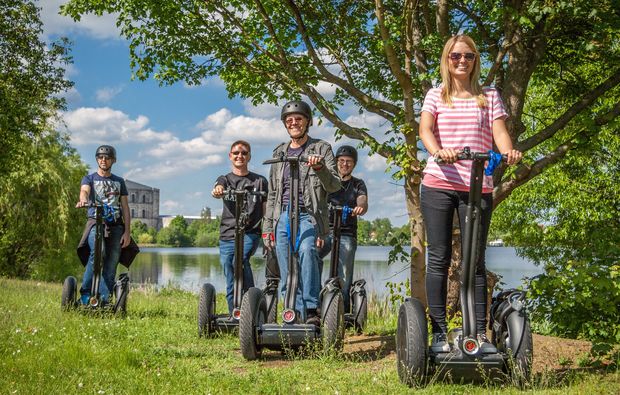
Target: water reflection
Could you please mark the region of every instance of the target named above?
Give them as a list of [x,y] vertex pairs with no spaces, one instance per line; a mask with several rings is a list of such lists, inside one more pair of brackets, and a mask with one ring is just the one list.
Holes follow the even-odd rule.
[[[218,248],[143,248],[131,267],[130,274],[132,283],[145,283],[163,286],[173,285],[188,290],[197,292],[203,283],[211,282],[219,293],[225,290],[225,280],[219,261]],[[357,250],[354,279],[363,278],[367,281],[367,289],[382,297],[386,292],[386,282],[404,282],[409,276],[409,269],[407,264],[387,264],[389,247],[360,246]],[[501,275],[506,287],[515,287],[521,285],[523,277],[530,277],[539,274],[542,270],[531,263],[517,256],[513,248],[506,247],[487,248],[487,265],[489,269]],[[264,261],[259,251],[251,260],[256,285],[261,286],[265,283],[264,270]],[[324,281],[329,269],[329,263],[326,259],[323,273]]]

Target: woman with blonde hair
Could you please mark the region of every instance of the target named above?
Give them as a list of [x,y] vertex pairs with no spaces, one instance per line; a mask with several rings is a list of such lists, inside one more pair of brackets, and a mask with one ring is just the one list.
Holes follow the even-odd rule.
[[[447,41],[442,52],[440,67],[443,85],[428,91],[422,108],[419,133],[422,141],[431,156],[424,171],[421,194],[421,206],[427,233],[427,252],[426,289],[433,334],[431,350],[435,352],[450,352],[450,347],[446,338],[447,331],[446,314],[447,279],[452,253],[452,223],[455,209],[459,215],[460,228],[464,228],[470,180],[471,161],[457,161],[457,154],[465,147],[470,147],[472,152],[488,152],[496,145],[499,152],[506,155],[508,164],[513,165],[520,161],[522,153],[514,149],[505,124],[507,115],[497,89],[480,86],[480,55],[473,40],[465,35],[455,35]],[[485,175],[482,198],[482,214],[479,256],[475,276],[476,322],[478,337],[483,353],[496,351],[485,335],[487,290],[486,285],[485,250],[492,210],[492,178]],[[437,158],[442,158],[442,166],[437,163]]]

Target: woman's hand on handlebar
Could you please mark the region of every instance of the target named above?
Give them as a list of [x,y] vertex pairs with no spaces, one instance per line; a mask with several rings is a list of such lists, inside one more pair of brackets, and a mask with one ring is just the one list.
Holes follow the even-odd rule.
[[459,151],[449,148],[443,148],[436,151],[432,156],[436,159],[440,158],[442,159],[444,163],[450,164],[456,162],[458,158],[458,155]]
[[77,202],[75,207],[78,208],[87,207],[89,203],[90,202],[83,200],[81,200]]
[[364,208],[359,206],[357,206],[353,208],[351,212],[352,216],[358,216],[363,215],[364,211]]
[[324,242],[324,241],[321,237],[317,237],[316,242],[316,247],[319,249],[323,248]]
[[506,163],[509,165],[513,165],[518,163],[522,158],[522,153],[517,150],[513,149],[502,154],[506,156]]

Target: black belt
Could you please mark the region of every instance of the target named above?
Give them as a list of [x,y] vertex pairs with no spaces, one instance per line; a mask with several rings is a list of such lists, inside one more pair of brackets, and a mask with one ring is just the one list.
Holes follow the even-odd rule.
[[[308,212],[305,206],[301,206],[300,208],[299,206],[299,213],[308,213]],[[281,212],[287,211],[288,213],[288,205],[283,205],[282,208]]]

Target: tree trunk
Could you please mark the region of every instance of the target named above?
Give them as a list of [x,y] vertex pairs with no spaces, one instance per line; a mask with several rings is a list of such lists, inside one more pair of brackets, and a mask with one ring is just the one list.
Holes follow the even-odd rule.
[[420,183],[421,179],[419,175],[413,174],[405,178],[405,189],[407,208],[410,222],[411,242],[411,248],[410,255],[411,259],[410,266],[410,278],[411,296],[421,301],[424,306],[427,307],[425,284],[425,229],[420,207]]

